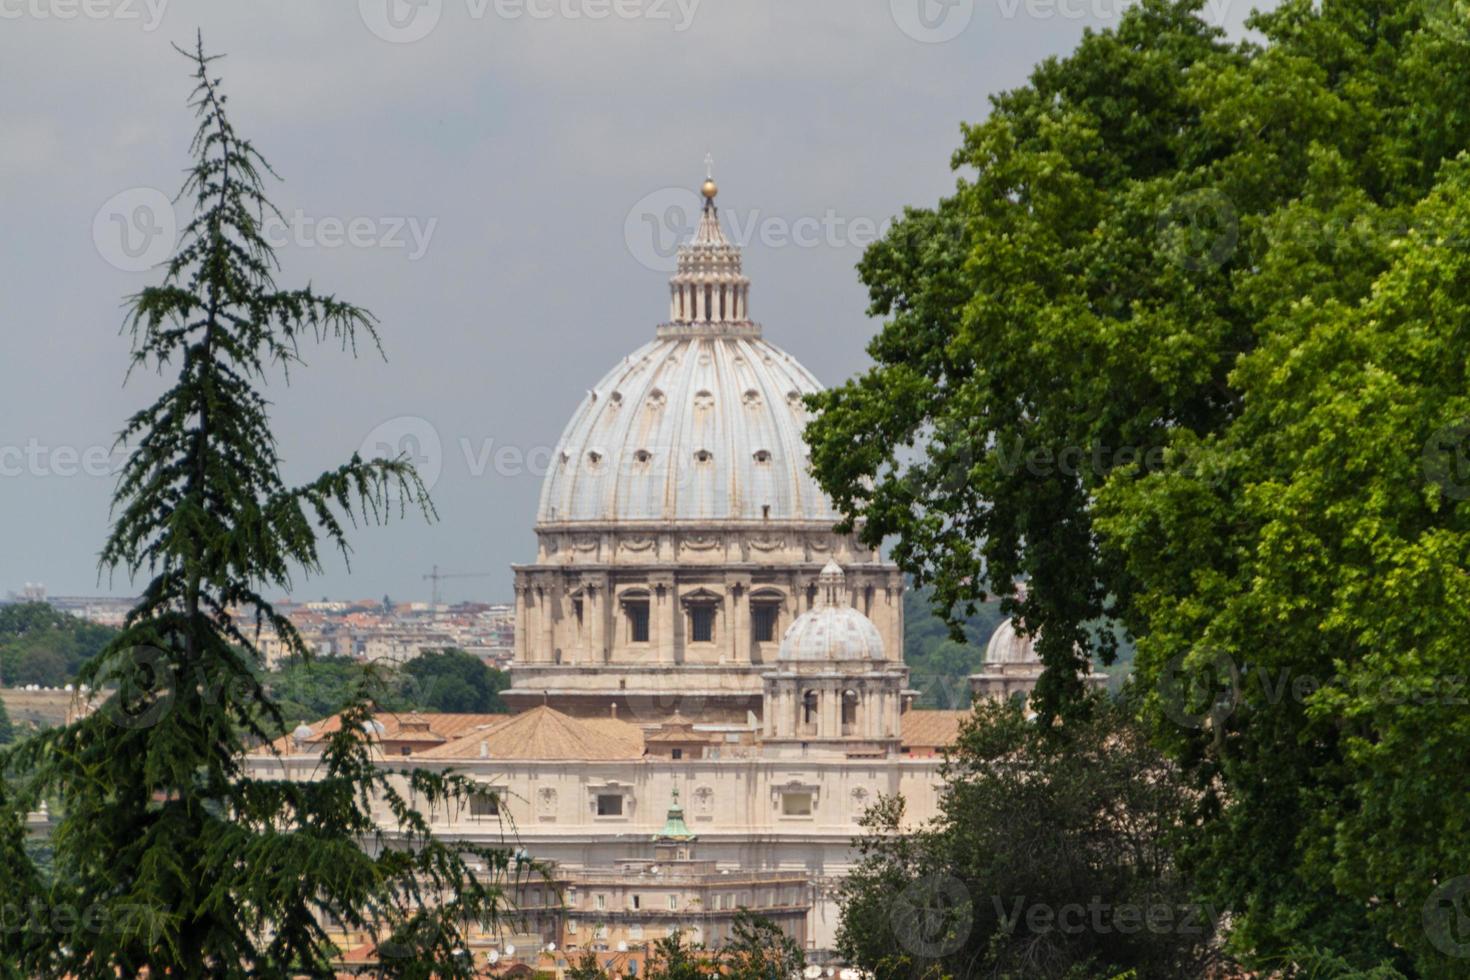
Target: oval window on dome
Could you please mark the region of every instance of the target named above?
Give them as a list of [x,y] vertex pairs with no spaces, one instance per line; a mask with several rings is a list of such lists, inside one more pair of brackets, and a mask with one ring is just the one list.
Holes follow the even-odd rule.
[[708,390],[699,390],[694,397],[694,401],[696,408],[708,409],[713,407],[714,401],[714,395]]
[[712,453],[706,449],[699,449],[694,454],[694,458],[697,463],[706,464],[711,462],[713,458]]
[[615,405],[621,404],[623,397],[620,391],[615,391],[611,392],[610,398],[611,402]]
[[588,452],[587,457],[589,466],[594,469],[601,465],[603,457],[600,452],[594,450]]
[[635,451],[634,456],[635,461],[640,464],[647,464],[651,459],[652,455],[647,449],[640,449]]
[[758,407],[761,403],[761,395],[756,389],[752,388],[746,390],[743,394],[742,399],[744,404],[749,407]]
[[802,401],[802,396],[800,392],[794,389],[787,392],[787,398],[788,402],[797,407],[801,407]]
[[769,464],[772,459],[772,455],[769,450],[761,449],[756,451],[753,455],[754,460],[759,464]]
[[648,394],[647,403],[650,408],[661,408],[665,402],[665,394],[661,389],[655,388]]

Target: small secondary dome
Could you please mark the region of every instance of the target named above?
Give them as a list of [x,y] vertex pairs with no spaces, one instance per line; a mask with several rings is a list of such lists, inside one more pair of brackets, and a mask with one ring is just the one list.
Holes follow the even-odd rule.
[[858,610],[848,604],[844,573],[835,561],[830,560],[819,575],[817,605],[794,621],[783,636],[778,653],[778,661],[822,662],[827,661],[872,661],[885,659],[882,638],[875,624]]
[[1034,648],[1034,637],[1021,634],[1016,628],[1012,619],[1007,617],[994,631],[987,644],[983,662],[987,665],[1028,666],[1041,666],[1041,660]]

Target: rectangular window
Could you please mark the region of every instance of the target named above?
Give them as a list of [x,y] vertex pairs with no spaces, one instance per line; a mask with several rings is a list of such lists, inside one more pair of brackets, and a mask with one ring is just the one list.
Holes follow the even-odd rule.
[[595,897],[595,908],[598,910],[606,910],[606,894],[597,894]]
[[683,750],[680,748],[673,748],[671,751],[671,757],[675,760],[681,760],[683,757]]
[[673,894],[669,894],[667,901],[669,910],[677,910],[678,906],[678,902],[677,895]]
[[621,816],[623,812],[623,794],[599,794],[596,799],[598,816]]
[[640,600],[625,600],[624,605],[629,631],[629,641],[636,643],[645,643],[649,641],[649,603],[647,599]]
[[811,816],[813,809],[813,794],[809,792],[787,792],[782,794],[782,815],[787,816]]
[[714,606],[701,604],[690,607],[689,613],[690,617],[691,641],[699,643],[714,641],[714,631],[716,610]]
[[778,602],[770,601],[757,601],[751,603],[752,631],[753,640],[757,642],[774,642],[777,638],[777,628],[780,606]]
[[469,804],[470,808],[470,816],[478,818],[491,818],[499,816],[498,796],[492,791],[487,790],[474,793],[470,798]]
[[631,896],[631,907],[636,910],[641,908],[641,901],[640,896],[635,894]]

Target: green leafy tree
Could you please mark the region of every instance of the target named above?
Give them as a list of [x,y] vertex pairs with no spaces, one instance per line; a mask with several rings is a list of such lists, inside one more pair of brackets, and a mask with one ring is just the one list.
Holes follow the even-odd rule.
[[787,980],[800,976],[806,965],[804,953],[794,939],[787,935],[771,920],[741,908],[736,913],[729,942],[721,948],[718,959],[724,976],[730,980]]
[[608,975],[599,963],[595,954],[590,950],[585,950],[577,960],[569,965],[566,974],[567,980],[607,980]]
[[[386,976],[451,978],[472,975],[459,949],[466,924],[496,917],[507,854],[436,840],[410,800],[433,807],[468,794],[465,782],[420,771],[396,775],[377,768],[369,751],[370,710],[361,697],[343,713],[343,726],[327,741],[316,780],[299,782],[253,776],[246,766],[247,738],[265,739],[262,715],[280,725],[279,710],[259,682],[261,655],[251,641],[258,623],[272,628],[298,656],[308,652],[295,628],[261,596],[265,588],[289,589],[293,569],[318,570],[322,539],[346,555],[345,519],[381,519],[411,506],[432,514],[423,486],[408,461],[356,458],[300,487],[285,486],[260,386],[272,370],[298,363],[300,342],[334,337],[347,347],[363,336],[377,342],[372,317],[360,308],[314,291],[277,289],[273,252],[263,236],[265,161],[232,127],[201,40],[194,61],[199,125],[184,191],[195,210],[160,284],[131,299],[134,367],[176,371],[163,395],[131,418],[121,436],[138,447],[118,479],[113,529],[102,551],[102,566],[150,576],[120,635],[82,668],[81,680],[112,693],[97,713],[23,741],[0,762],[21,777],[0,840],[9,851],[0,878],[9,898],[40,901],[51,912],[34,927],[0,934],[0,959],[28,976],[272,977],[331,974],[335,951],[323,928],[326,917],[376,934]],[[44,881],[9,845],[19,816],[42,795],[56,800],[52,875]],[[484,862],[487,872],[472,874],[465,857]]]
[[1233,945],[1274,965],[1296,948],[1322,948],[1360,971],[1387,964],[1427,976],[1462,975],[1464,962],[1425,919],[1470,864],[1470,835],[1454,831],[1470,808],[1461,774],[1470,732],[1449,688],[1465,671],[1466,394],[1465,155],[1470,145],[1470,18],[1459,0],[1288,0],[1251,20],[1264,43],[1229,45],[1197,15],[1200,3],[1145,0],[1065,57],[1040,64],[1025,87],[996,97],[985,122],[966,127],[954,164],[966,172],[955,193],[928,210],[910,210],[860,264],[875,314],[886,316],[869,373],[812,400],[822,414],[809,431],[817,475],[871,543],[896,534],[895,555],[956,619],[990,590],[1008,596],[1016,578],[1030,581],[1025,602],[1007,601],[1041,637],[1045,674],[1036,700],[1045,718],[1079,702],[1078,670],[1091,654],[1113,655],[1112,617],[1137,639],[1136,669],[1153,733],[1201,787],[1197,838],[1185,854],[1207,899],[1231,913]]
[[1054,728],[1033,724],[1016,701],[984,701],[964,728],[942,772],[946,790],[937,821],[923,828],[905,828],[903,798],[884,796],[865,818],[859,866],[843,886],[839,950],[881,980],[915,977],[1102,977],[1133,969],[1139,977],[1202,976],[1214,957],[1214,913],[1195,904],[1173,847],[1190,814],[1189,795],[1177,770],[1153,747],[1125,706],[1099,700],[1085,721]]
[[0,697],[0,745],[5,745],[14,739],[16,735],[15,729],[10,717],[5,703],[3,697]]
[[116,630],[61,612],[41,601],[0,606],[0,680],[12,686],[35,684],[50,687],[59,687],[73,680],[82,664],[95,655],[116,635]]
[[503,713],[509,710],[498,694],[509,685],[508,674],[489,667],[479,658],[456,647],[440,651],[423,653],[409,661],[402,667],[407,682],[404,688],[405,695],[416,707],[426,710],[454,713]]
[[654,943],[653,954],[649,961],[648,972],[649,980],[717,980],[719,973],[718,966],[705,954],[702,945],[686,942],[682,930],[677,929]]

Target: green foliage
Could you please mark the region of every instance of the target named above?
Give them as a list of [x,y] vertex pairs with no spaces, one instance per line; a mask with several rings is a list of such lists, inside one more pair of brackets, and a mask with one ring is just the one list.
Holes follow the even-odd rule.
[[14,726],[10,718],[5,704],[3,698],[0,698],[0,746],[7,744],[15,738],[16,734]]
[[947,792],[935,823],[905,834],[903,798],[886,796],[865,816],[859,866],[843,886],[839,951],[879,979],[981,976],[1042,978],[1101,977],[1135,969],[1140,977],[1200,976],[1211,959],[1214,913],[1195,905],[1172,848],[1189,812],[1188,797],[1178,773],[1148,742],[1127,707],[1096,696],[1068,725],[1052,728],[1029,722],[1018,702],[982,702],[964,729],[942,773]]
[[285,659],[262,680],[280,712],[283,734],[302,722],[314,722],[341,711],[367,690],[380,710],[398,712],[501,713],[509,711],[498,694],[510,685],[508,672],[492,669],[471,654],[452,649],[418,656],[397,670],[344,657],[294,657]]
[[682,931],[675,931],[668,936],[655,942],[647,971],[648,980],[717,980],[719,975],[717,967],[706,957],[702,955],[702,947],[696,944],[686,943]]
[[1022,576],[1031,584],[1020,612],[1041,634],[1043,716],[1075,704],[1082,658],[1113,653],[1113,638],[1088,625],[1117,619],[1137,641],[1136,672],[1150,729],[1201,789],[1197,836],[1185,853],[1206,899],[1232,914],[1232,944],[1269,962],[1301,946],[1327,949],[1354,970],[1390,966],[1430,978],[1464,973],[1426,917],[1470,865],[1470,792],[1461,776],[1470,741],[1461,688],[1470,615],[1470,506],[1464,467],[1470,360],[1470,173],[1470,17],[1462,0],[1288,0],[1251,21],[1265,44],[1229,46],[1195,14],[1200,3],[1145,0],[1065,57],[1040,64],[1026,87],[996,98],[985,122],[968,126],[954,161],[967,175],[935,209],[910,211],[861,263],[875,313],[886,316],[869,373],[812,401],[823,413],[809,431],[818,476],[871,542],[897,534],[895,557],[955,615]]
[[302,722],[314,722],[343,710],[364,690],[374,690],[376,703],[386,710],[400,710],[394,687],[383,672],[373,670],[372,666],[346,657],[314,657],[290,657],[277,665],[277,669],[262,677],[263,684],[280,712],[284,733]]
[[998,603],[984,603],[961,624],[963,641],[955,640],[951,626],[934,612],[931,588],[908,588],[904,594],[904,658],[911,671],[911,686],[920,692],[916,707],[933,709],[962,709],[969,706],[968,676],[978,671],[990,636],[1003,619]]
[[[308,289],[282,292],[273,283],[274,256],[260,226],[271,207],[262,190],[265,161],[232,128],[201,40],[194,61],[199,124],[183,195],[195,210],[161,283],[130,300],[134,367],[176,372],[159,399],[130,418],[121,437],[137,447],[120,476],[102,566],[149,578],[121,633],[81,668],[79,679],[110,694],[98,711],[72,724],[30,737],[0,756],[0,767],[21,780],[0,809],[0,845],[7,899],[43,908],[33,928],[0,933],[0,960],[28,976],[140,976],[218,977],[330,975],[334,949],[321,924],[328,917],[378,936],[384,976],[446,979],[471,975],[458,950],[467,922],[491,923],[499,914],[507,853],[435,840],[416,805],[444,806],[473,790],[463,779],[418,771],[396,774],[379,769],[371,756],[365,695],[348,706],[311,782],[255,777],[245,768],[248,743],[280,727],[280,710],[258,680],[262,657],[250,639],[264,623],[302,657],[308,653],[297,631],[260,594],[266,588],[289,589],[292,571],[320,569],[319,540],[346,554],[345,520],[382,520],[411,506],[432,514],[422,483],[406,460],[352,460],[300,487],[285,486],[261,388],[273,370],[299,363],[300,342],[336,338],[348,349],[361,334],[377,342],[371,316],[359,308]],[[17,822],[41,798],[56,799],[52,874],[45,876],[13,846]],[[465,857],[484,863],[485,873],[472,873]]]
[[[730,941],[718,950],[708,951],[703,946],[686,942],[682,932],[676,931],[654,943],[643,976],[648,980],[779,980],[799,977],[806,964],[805,957],[798,944],[769,919],[742,908],[735,913]],[[612,980],[591,950],[569,965],[568,980]]]
[[436,652],[426,652],[404,664],[403,673],[412,681],[405,686],[405,694],[422,710],[453,713],[504,713],[509,710],[498,693],[509,686],[509,673],[491,669],[479,658],[457,648],[450,648]]
[[0,606],[0,681],[9,686],[39,685],[58,688],[74,679],[82,663],[95,656],[116,634],[116,630],[60,612],[44,602],[27,602]]
[[804,953],[794,939],[788,936],[772,921],[742,908],[735,916],[730,941],[720,950],[718,960],[723,970],[721,975],[730,980],[782,980],[800,976],[806,965]]

